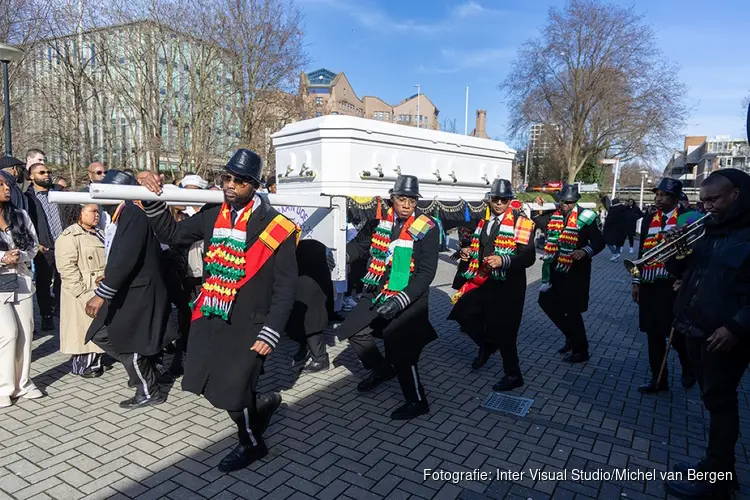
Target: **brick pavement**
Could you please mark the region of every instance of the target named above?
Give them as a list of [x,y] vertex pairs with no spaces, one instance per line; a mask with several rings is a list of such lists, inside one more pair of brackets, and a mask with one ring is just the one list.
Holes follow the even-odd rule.
[[[245,498],[294,499],[375,498],[478,499],[665,498],[661,481],[533,481],[528,470],[611,470],[621,468],[664,471],[668,463],[702,456],[706,431],[697,387],[686,393],[679,385],[679,366],[672,370],[672,392],[656,397],[642,397],[634,388],[648,377],[644,335],[637,332],[637,317],[621,262],[609,263],[607,251],[596,258],[590,310],[585,317],[594,356],[586,365],[564,365],[555,352],[563,339],[535,304],[541,269],[538,263],[529,272],[526,312],[520,333],[519,350],[526,386],[515,394],[536,400],[526,417],[520,418],[485,411],[478,407],[500,375],[500,358],[494,358],[480,371],[469,370],[476,348],[451,322],[443,321],[449,310],[450,285],[455,267],[446,260],[441,263],[431,294],[432,317],[441,337],[424,352],[420,370],[432,407],[430,415],[410,422],[391,422],[387,415],[402,401],[395,379],[367,395],[358,395],[355,386],[364,373],[352,351],[329,335],[329,350],[335,369],[298,380],[290,365],[296,345],[284,340],[269,362],[259,390],[281,390],[285,401],[267,432],[269,457],[245,470],[226,475],[215,468],[235,440],[232,422],[202,399],[172,387],[167,403],[153,408],[128,412],[117,407],[117,402],[130,396],[121,365],[97,379],[87,380],[69,375],[67,358],[59,354],[57,335],[39,335],[34,344],[33,380],[50,395],[38,401],[23,401],[0,412],[0,498],[37,499],[119,498],[224,499]],[[523,480],[474,482],[423,481],[425,468],[455,472],[475,469],[525,471]],[[737,449],[740,479],[750,483],[748,456],[750,422],[742,420],[743,436]],[[748,415],[748,392],[743,390],[740,403],[742,416]]]

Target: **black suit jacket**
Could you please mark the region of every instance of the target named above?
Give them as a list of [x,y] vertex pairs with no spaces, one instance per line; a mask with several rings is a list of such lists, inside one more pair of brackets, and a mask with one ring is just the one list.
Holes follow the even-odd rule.
[[[35,195],[33,184],[30,184],[25,194],[28,201],[28,213],[36,231],[40,244],[50,249],[54,249],[54,241],[47,221],[47,217],[40,202]],[[61,211],[60,216],[63,231],[65,229],[64,224],[64,218]],[[57,191],[62,189],[58,187],[53,186],[52,190]],[[59,205],[55,205],[58,211],[60,211]]]

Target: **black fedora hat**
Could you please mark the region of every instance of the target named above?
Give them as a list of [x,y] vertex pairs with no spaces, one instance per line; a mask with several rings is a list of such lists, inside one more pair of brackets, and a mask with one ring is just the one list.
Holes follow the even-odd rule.
[[418,177],[411,175],[399,175],[395,182],[394,188],[390,190],[390,194],[417,198],[421,197],[419,190],[419,186]]
[[238,177],[251,179],[261,184],[263,163],[261,157],[253,151],[248,149],[238,149],[226,165],[225,168],[228,172]]
[[0,158],[0,170],[17,166],[24,166],[25,163],[18,159],[7,155]]
[[563,186],[558,194],[557,199],[560,201],[573,202],[578,201],[581,197],[578,190],[578,186],[574,184],[567,184]]
[[130,185],[138,185],[136,178],[130,174],[119,170],[112,169],[108,170],[103,178],[100,182],[103,184]]
[[651,191],[655,192],[658,190],[672,195],[679,199],[679,198],[682,193],[682,182],[676,179],[669,178],[665,177],[666,178],[662,178],[658,186]]
[[514,195],[510,181],[505,179],[494,179],[489,195],[490,197],[509,198],[513,198]]

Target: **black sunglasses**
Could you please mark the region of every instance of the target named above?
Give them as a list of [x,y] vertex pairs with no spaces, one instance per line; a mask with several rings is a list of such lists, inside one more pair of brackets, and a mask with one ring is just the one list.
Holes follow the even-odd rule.
[[496,197],[492,196],[494,197],[490,197],[490,200],[495,203],[499,203],[498,202],[505,204],[509,203],[511,200],[511,198],[506,198]]
[[219,176],[223,184],[227,184],[233,182],[236,186],[241,187],[245,187],[253,181],[251,179],[238,177],[226,173]]

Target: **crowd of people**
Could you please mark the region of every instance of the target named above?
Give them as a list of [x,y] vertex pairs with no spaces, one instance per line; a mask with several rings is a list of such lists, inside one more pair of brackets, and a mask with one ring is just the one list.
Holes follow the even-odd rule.
[[[86,378],[101,377],[114,360],[123,364],[134,394],[119,406],[136,409],[165,402],[163,384],[182,374],[182,389],[205,397],[214,406],[225,411],[237,427],[238,445],[218,464],[221,471],[239,470],[268,453],[263,434],[281,401],[280,393],[257,393],[263,366],[285,333],[300,346],[294,360],[306,374],[330,368],[323,332],[331,320],[338,319],[337,337],[347,341],[369,373],[356,388],[365,393],[396,377],[405,401],[389,415],[394,420],[414,419],[431,411],[419,369],[421,352],[438,337],[430,321],[429,288],[436,274],[440,245],[439,222],[418,209],[419,181],[415,176],[398,175],[384,214],[349,230],[346,252],[350,284],[338,291],[329,277],[335,263],[325,246],[313,240],[298,241],[300,229],[257,194],[263,188],[275,193],[274,181],[263,182],[261,157],[241,148],[228,162],[217,186],[192,173],[179,180],[183,189],[222,189],[225,201],[215,205],[168,207],[166,203],[128,200],[105,208],[94,204],[63,206],[49,202],[49,191],[71,187],[55,182],[41,150],[29,150],[26,163],[5,157],[0,167],[0,408],[12,405],[14,399],[43,397],[29,376],[34,325],[33,295],[38,305],[42,330],[54,329],[55,315],[60,317],[60,351],[71,356],[71,373]],[[677,464],[677,469],[733,473],[727,481],[669,481],[667,490],[686,498],[722,498],[737,487],[733,450],[739,435],[737,388],[750,360],[750,176],[737,170],[723,169],[709,175],[701,185],[702,210],[712,215],[703,225],[704,235],[685,258],[642,262],[633,277],[632,297],[639,307],[640,329],[646,333],[651,380],[637,389],[646,395],[668,390],[665,359],[670,345],[678,352],[685,388],[698,384],[711,419],[707,455],[699,464]],[[564,185],[546,227],[538,305],[565,338],[559,352],[569,364],[589,361],[591,352],[583,317],[588,308],[593,257],[609,245],[615,260],[628,237],[634,254],[635,221],[641,219],[637,250],[638,259],[680,236],[698,218],[687,204],[679,180],[664,178],[655,190],[655,204],[642,213],[633,203],[612,202],[602,235],[598,213],[580,206],[577,185]],[[498,351],[503,361],[503,375],[493,390],[509,392],[524,385],[517,345],[525,304],[527,270],[536,261],[535,224],[519,210],[510,181],[496,178],[487,197],[485,217],[463,231],[450,318],[479,348],[471,367],[477,371]],[[158,195],[168,188],[157,173],[108,170],[96,162],[87,169],[89,182],[144,186]],[[168,371],[159,366],[165,348],[175,353]],[[336,314],[342,306],[349,310],[344,319]],[[177,328],[169,321],[175,306]]]

